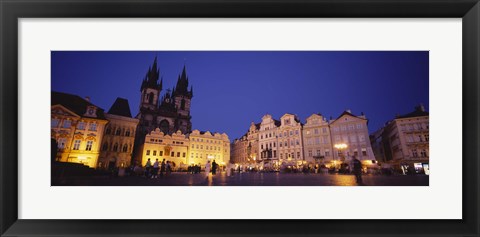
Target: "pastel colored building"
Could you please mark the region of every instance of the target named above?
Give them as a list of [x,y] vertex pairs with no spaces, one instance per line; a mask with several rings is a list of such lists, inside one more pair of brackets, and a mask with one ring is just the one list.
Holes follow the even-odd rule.
[[56,140],[58,150],[56,156],[55,160],[61,162],[81,163],[92,168],[97,168],[98,159],[105,126],[108,122],[102,109],[91,103],[89,98],[82,98],[76,95],[58,92],[51,92],[51,137]]
[[127,167],[131,165],[132,155],[136,129],[139,121],[138,119],[132,118],[129,105],[128,100],[121,98],[117,98],[109,110],[105,115],[106,119],[110,122],[106,126],[105,132],[103,138],[101,150],[99,158],[98,167],[105,169],[111,169],[117,167]]
[[398,115],[392,120],[386,123],[384,127],[378,130],[372,138],[372,143],[375,144],[377,155],[381,157],[385,164],[392,166],[397,170],[405,174],[413,172],[429,174],[429,113],[425,109],[423,105],[415,106],[415,111],[402,115]]
[[333,159],[332,145],[331,140],[329,124],[326,118],[319,114],[313,114],[307,118],[305,123],[303,127],[303,143],[304,147],[305,155],[307,162],[314,162],[318,164],[322,163],[324,164],[331,163]]

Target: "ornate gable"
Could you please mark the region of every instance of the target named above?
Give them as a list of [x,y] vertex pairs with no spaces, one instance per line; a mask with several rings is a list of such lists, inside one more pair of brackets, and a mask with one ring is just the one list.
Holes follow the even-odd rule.
[[61,105],[53,105],[51,108],[51,115],[54,116],[62,116],[71,117],[80,118],[80,116],[76,114],[72,111],[68,109]]

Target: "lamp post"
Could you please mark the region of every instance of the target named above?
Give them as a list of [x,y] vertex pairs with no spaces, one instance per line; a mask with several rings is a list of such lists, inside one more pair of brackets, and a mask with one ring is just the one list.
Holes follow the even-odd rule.
[[[338,151],[342,152],[342,155],[344,159],[342,160],[345,160],[345,156],[343,152],[348,146],[347,144],[343,143],[338,143],[340,144],[335,144],[334,146]],[[336,169],[336,163],[334,159],[335,171]]]

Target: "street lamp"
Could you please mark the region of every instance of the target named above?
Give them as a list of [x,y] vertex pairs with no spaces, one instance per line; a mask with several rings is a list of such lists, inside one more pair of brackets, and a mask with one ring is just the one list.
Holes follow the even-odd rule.
[[[345,160],[345,156],[343,152],[343,150],[345,150],[348,146],[347,144],[343,143],[338,143],[340,144],[335,144],[334,147],[341,152],[344,159],[342,160]],[[336,168],[336,163],[334,159],[335,170]]]

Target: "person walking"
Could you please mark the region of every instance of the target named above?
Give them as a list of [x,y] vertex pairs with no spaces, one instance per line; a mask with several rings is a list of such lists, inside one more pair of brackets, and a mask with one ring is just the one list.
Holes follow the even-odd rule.
[[210,161],[207,161],[206,165],[205,166],[205,175],[208,180],[208,178],[210,172],[211,166]]
[[159,164],[159,162],[157,158],[153,165],[153,174],[152,178],[158,178]]
[[165,159],[163,159],[163,160],[160,167],[160,177],[163,177],[166,167]]
[[166,176],[168,176],[171,172],[172,167],[171,166],[171,162],[169,161],[167,161],[166,168]]
[[217,166],[217,162],[216,164],[215,160],[213,160],[212,165],[212,175],[215,175],[216,174]]
[[152,165],[149,157],[148,159],[145,166],[146,170],[145,175],[148,179],[150,177],[151,167]]
[[360,185],[363,184],[362,177],[362,166],[361,161],[356,158],[356,156],[354,156],[352,161],[353,163],[353,172],[356,178],[356,183]]
[[232,170],[234,168],[231,159],[227,165],[226,169],[226,173],[228,177],[231,176]]

